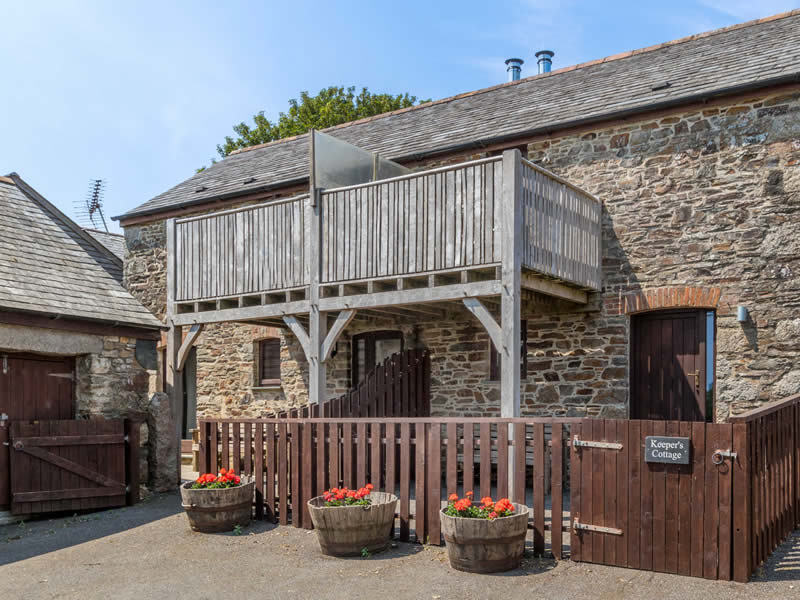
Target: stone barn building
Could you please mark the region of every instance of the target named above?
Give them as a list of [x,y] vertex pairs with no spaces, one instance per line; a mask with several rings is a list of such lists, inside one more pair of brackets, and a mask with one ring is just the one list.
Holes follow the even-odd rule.
[[[386,180],[377,168],[360,183],[324,184],[309,176],[310,134],[241,150],[119,217],[126,238],[125,283],[129,291],[172,329],[169,351],[161,354],[171,369],[166,378],[183,399],[185,436],[197,415],[254,417],[345,393],[382,359],[405,348],[427,348],[431,356],[431,414],[438,416],[544,415],[723,420],[758,404],[800,392],[800,11],[788,13],[536,75],[325,130],[326,135],[390,160],[413,172]],[[576,246],[558,250],[582,277],[537,265],[536,252],[567,240]],[[385,261],[370,275],[370,255]],[[443,253],[427,260],[428,242]],[[559,222],[565,197],[575,201]],[[284,270],[277,285],[272,269]]]
[[[142,304],[122,287],[123,263],[105,244],[112,245],[115,236],[85,231],[34,190],[15,173],[0,179],[0,435],[7,443],[0,445],[0,511],[7,509],[11,501],[8,433],[10,422],[68,420],[99,416],[110,418],[136,417],[146,419],[151,410],[150,380],[156,376],[158,342],[162,325]],[[148,449],[152,449],[160,436],[147,434],[158,430],[153,419],[141,430],[143,478],[148,475]],[[161,481],[153,460],[149,461],[151,482]],[[166,477],[174,481],[175,459],[170,456],[171,470]],[[174,452],[172,422],[168,420],[169,438]]]

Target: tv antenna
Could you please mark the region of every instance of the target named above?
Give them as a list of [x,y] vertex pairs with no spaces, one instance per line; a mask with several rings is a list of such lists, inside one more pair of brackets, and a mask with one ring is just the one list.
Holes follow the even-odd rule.
[[80,226],[101,230],[108,232],[108,228],[106,222],[103,211],[103,198],[105,191],[105,180],[99,179],[95,179],[90,181],[89,189],[84,200],[76,203],[76,212]]

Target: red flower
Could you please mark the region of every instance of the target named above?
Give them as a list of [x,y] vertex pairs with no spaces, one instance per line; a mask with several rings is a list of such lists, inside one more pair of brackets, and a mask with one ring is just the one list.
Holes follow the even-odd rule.
[[473,504],[469,498],[465,498],[460,500],[456,501],[454,505],[457,511],[461,512],[469,508]]
[[466,498],[467,498],[471,499],[473,496],[474,495],[472,491],[467,491],[465,494]]
[[492,511],[488,516],[490,517],[488,518],[494,520],[498,516],[496,512]]
[[459,499],[458,494],[454,493],[453,493],[449,496],[448,500],[451,502],[454,502]]
[[493,505],[493,501],[491,497],[488,496],[481,499],[481,502],[485,508]]
[[241,480],[239,476],[235,476],[234,479],[234,483],[238,485],[239,484],[241,483]]
[[221,468],[219,472],[220,474],[224,476],[226,474],[226,470],[225,468]]
[[374,488],[374,487],[371,483],[367,483],[365,487],[367,487],[365,488],[371,492]]

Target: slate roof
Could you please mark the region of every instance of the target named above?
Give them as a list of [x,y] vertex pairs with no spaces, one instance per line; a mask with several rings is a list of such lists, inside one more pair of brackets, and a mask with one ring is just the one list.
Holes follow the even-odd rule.
[[124,260],[125,246],[124,237],[123,235],[84,227],[84,231],[105,247],[121,260]]
[[7,177],[0,177],[0,310],[20,311],[157,329],[162,324],[122,286],[122,262],[31,188],[14,173]]
[[[433,154],[502,141],[577,125],[775,84],[800,81],[800,9],[791,12],[634,51],[414,107],[326,129],[329,134],[401,162]],[[307,134],[239,151],[116,219],[132,217],[305,182],[308,171]],[[668,82],[669,87],[654,89]]]

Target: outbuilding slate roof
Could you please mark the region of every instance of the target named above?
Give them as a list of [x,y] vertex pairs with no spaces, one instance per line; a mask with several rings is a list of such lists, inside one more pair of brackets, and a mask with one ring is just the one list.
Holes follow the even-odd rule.
[[124,260],[125,244],[124,237],[123,235],[89,228],[84,228],[84,231],[110,251],[121,260]]
[[159,328],[162,324],[135,298],[122,285],[122,262],[31,188],[14,173],[7,177],[0,177],[0,310],[19,311],[149,328]]
[[[583,124],[766,86],[800,81],[800,9],[788,13],[693,36],[465,94],[326,129],[338,138],[401,162],[429,155],[542,133],[555,129]],[[308,135],[304,135],[246,149],[233,154],[118,218],[123,219],[305,182],[308,171]]]

